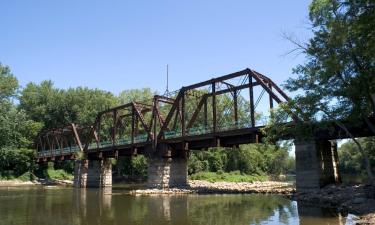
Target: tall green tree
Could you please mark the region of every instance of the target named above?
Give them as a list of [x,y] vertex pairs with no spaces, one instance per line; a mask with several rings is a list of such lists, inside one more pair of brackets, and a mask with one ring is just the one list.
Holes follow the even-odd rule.
[[309,16],[312,26],[313,37],[305,44],[296,43],[308,59],[305,63],[298,66],[293,70],[298,76],[287,81],[285,87],[290,91],[302,90],[302,94],[298,95],[292,103],[295,112],[300,113],[300,117],[311,121],[318,120],[322,121],[326,120],[334,121],[351,137],[363,156],[369,180],[373,180],[370,163],[367,155],[361,145],[340,121],[344,120],[351,121],[353,124],[364,120],[375,136],[375,126],[369,121],[368,117],[374,114],[374,103],[371,98],[371,94],[375,92],[375,31],[373,27],[375,23],[375,2],[371,0],[312,0]]
[[9,67],[0,64],[0,177],[18,176],[33,168],[34,156],[34,151],[30,150],[33,146],[33,142],[36,135],[39,131],[42,124],[32,121],[25,112],[17,107],[12,101],[17,98],[19,87],[18,81],[11,71]]
[[3,66],[0,62],[0,101],[10,100],[10,98],[15,97],[17,91],[19,87],[18,81],[15,76],[11,73],[10,68],[7,66]]
[[46,129],[64,126],[70,123],[86,124],[90,124],[94,122],[97,114],[99,112],[119,104],[116,98],[112,93],[96,89],[92,89],[80,87],[76,88],[71,88],[64,90],[54,87],[52,81],[44,81],[39,84],[30,83],[21,91],[20,102],[20,108],[24,110],[33,120],[43,123]]
[[8,147],[17,148],[28,148],[32,147],[33,140],[36,134],[40,128],[40,124],[36,123],[30,119],[23,110],[18,109],[16,105],[13,103],[13,99],[18,96],[17,95],[19,88],[18,80],[16,78],[11,72],[10,67],[0,65],[0,148]]

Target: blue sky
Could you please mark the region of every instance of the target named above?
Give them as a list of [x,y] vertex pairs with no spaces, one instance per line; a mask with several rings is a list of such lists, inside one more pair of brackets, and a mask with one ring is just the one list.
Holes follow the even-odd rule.
[[107,90],[117,94],[123,89],[149,87],[162,93],[165,88],[166,63],[170,68],[170,89],[177,89],[183,86],[250,67],[272,78],[276,83],[281,83],[292,75],[292,68],[304,61],[303,57],[284,56],[293,46],[281,36],[283,32],[294,33],[299,39],[306,40],[311,34],[307,31],[308,23],[308,6],[310,1],[302,0],[272,1],[222,1],[218,0],[164,1],[82,1],[69,0],[59,1],[35,1],[1,0],[0,26],[2,31],[0,37],[0,62],[10,67],[23,86],[29,81],[38,82],[47,79],[53,80],[56,86],[62,88],[85,86]]

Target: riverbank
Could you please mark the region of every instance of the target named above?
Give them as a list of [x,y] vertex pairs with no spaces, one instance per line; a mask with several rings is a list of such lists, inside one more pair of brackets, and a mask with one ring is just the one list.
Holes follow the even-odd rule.
[[199,180],[190,180],[187,186],[177,188],[161,189],[144,189],[131,191],[131,194],[138,195],[147,195],[154,194],[158,195],[163,194],[188,194],[192,193],[199,194],[225,194],[230,193],[232,194],[237,193],[241,194],[250,193],[278,194],[291,196],[295,191],[295,189],[291,183],[284,182],[268,181],[244,182],[211,182]]
[[[328,186],[318,191],[306,193],[296,193],[293,184],[286,182],[266,181],[244,182],[211,182],[199,180],[190,180],[187,186],[177,188],[163,189],[141,189],[130,191],[131,195],[165,195],[188,194],[244,194],[248,193],[271,194],[283,195],[293,200],[298,201],[315,206],[329,208],[335,208],[339,212],[345,215],[349,213],[359,216],[355,224],[375,224],[375,200],[374,192],[370,186],[362,185],[342,185],[336,186],[334,185]],[[39,179],[35,181],[5,180],[0,180],[0,187],[18,187],[38,185],[57,185],[70,186],[74,183],[69,180],[51,180]]]
[[363,185],[330,185],[318,191],[311,192],[307,193],[297,193],[292,196],[292,200],[300,201],[316,206],[331,208],[335,208],[344,215],[350,213],[358,216],[358,221],[357,219],[356,224],[375,224],[375,192],[374,187]]
[[64,186],[71,186],[73,185],[73,181],[69,180],[55,180],[43,179],[39,179],[32,181],[25,181],[14,179],[10,180],[0,180],[0,187],[17,187],[36,186],[40,185],[49,186],[55,185]]

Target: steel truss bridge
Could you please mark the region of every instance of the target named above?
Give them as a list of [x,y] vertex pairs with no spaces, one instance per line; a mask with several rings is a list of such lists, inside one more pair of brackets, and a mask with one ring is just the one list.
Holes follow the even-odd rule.
[[74,159],[81,152],[92,158],[127,156],[139,154],[157,154],[163,157],[186,156],[189,150],[199,150],[211,147],[233,147],[241,144],[256,143],[260,142],[263,135],[261,131],[265,124],[268,116],[270,116],[275,105],[289,101],[289,97],[268,77],[249,68],[241,71],[219,77],[184,87],[177,91],[164,96],[156,95],[148,102],[132,102],[103,111],[98,114],[94,123],[89,125],[70,124],[64,127],[41,132],[36,140],[37,156],[37,161],[64,160]]

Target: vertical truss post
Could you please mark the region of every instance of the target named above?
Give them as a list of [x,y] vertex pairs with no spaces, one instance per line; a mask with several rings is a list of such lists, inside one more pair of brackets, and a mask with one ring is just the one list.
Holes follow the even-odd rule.
[[99,150],[101,138],[100,132],[101,126],[101,117],[100,115],[98,119],[97,134],[97,146],[98,146],[97,150]]
[[239,125],[238,124],[238,99],[237,94],[238,96],[236,89],[233,94],[234,106],[234,114],[235,126]]
[[178,106],[176,107],[175,120],[174,118],[173,128],[171,129],[176,130],[177,130],[177,122],[179,118],[181,121],[180,112],[180,107]]
[[268,86],[271,92],[269,95],[269,99],[270,111],[270,118],[273,118],[274,116],[273,109],[274,107],[273,102],[273,98],[271,94],[272,92],[272,86],[271,81],[268,81]]
[[136,115],[136,111],[135,110],[135,115],[134,119],[135,123],[135,136],[138,136],[139,134],[139,118],[137,114]]
[[134,144],[135,130],[135,113],[134,104],[132,107],[132,114],[131,119],[132,117],[131,122],[131,143]]
[[212,106],[213,122],[213,132],[216,132],[217,130],[217,120],[216,103],[216,84],[214,81],[212,84]]
[[183,91],[181,101],[181,128],[182,136],[184,137],[186,132],[185,121],[186,112],[184,111],[186,110],[185,107],[185,91]]
[[[270,108],[272,111],[273,107],[273,98],[271,94],[269,94],[269,100]],[[268,86],[271,91],[272,91],[272,85],[269,81],[268,83]]]
[[204,107],[204,124],[206,130],[208,126],[208,115],[207,100],[209,98],[205,98]]
[[113,113],[113,134],[112,141],[114,147],[116,143],[117,124],[117,110],[114,110]]
[[253,79],[251,75],[250,74],[248,75],[249,79],[249,88],[250,104],[250,113],[251,123],[251,127],[255,127],[255,111],[254,100],[253,83]]
[[[154,144],[153,142],[154,146],[154,150],[156,149],[157,145],[157,133],[156,135],[157,131],[157,111],[158,105],[157,101],[154,101],[154,106],[153,121],[151,125],[152,127],[153,125],[153,134]],[[160,128],[162,125],[161,123]]]

